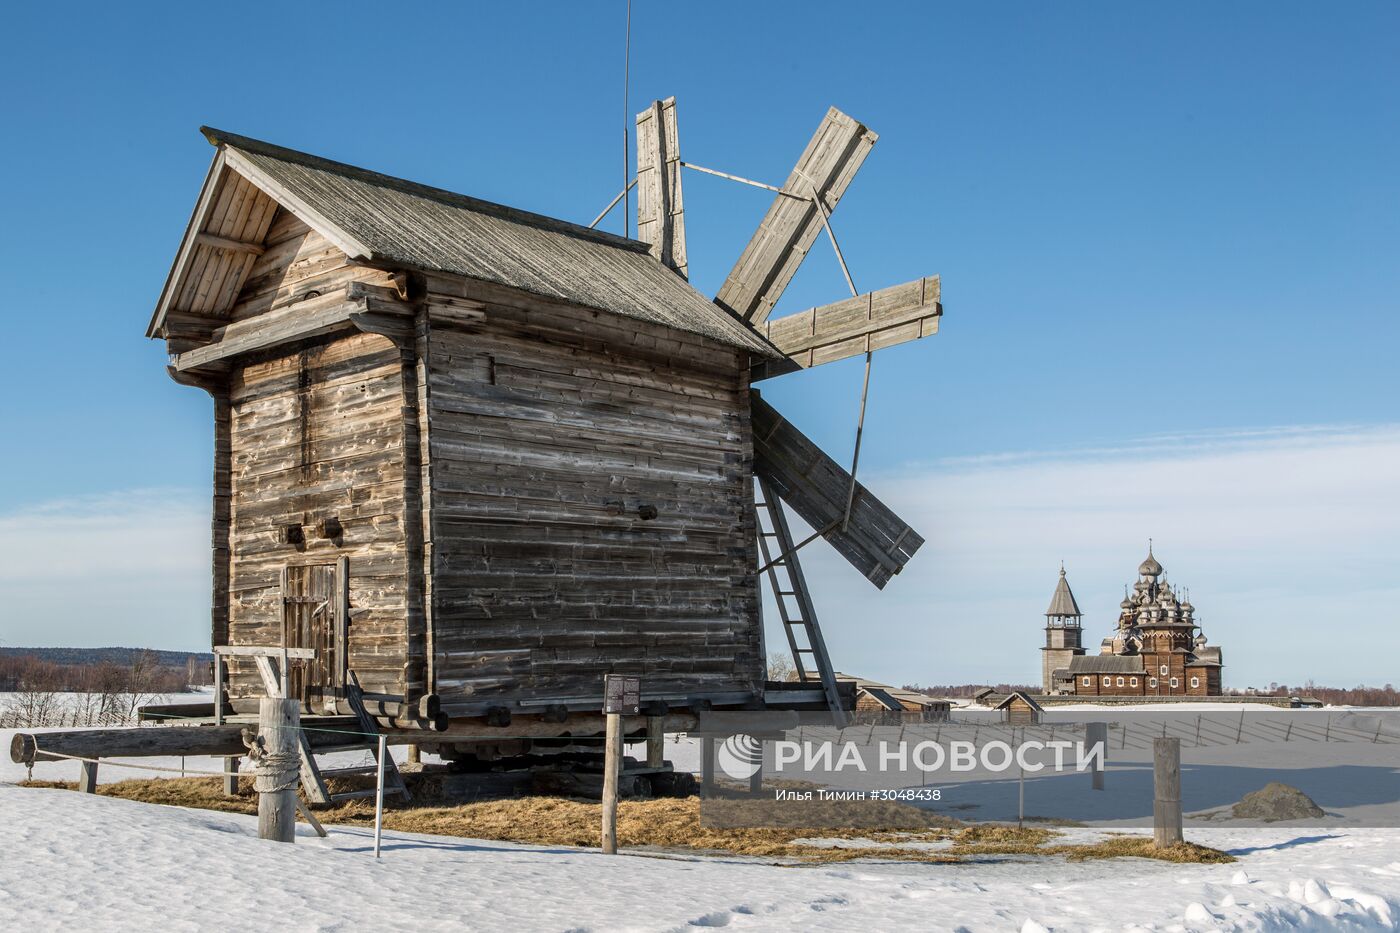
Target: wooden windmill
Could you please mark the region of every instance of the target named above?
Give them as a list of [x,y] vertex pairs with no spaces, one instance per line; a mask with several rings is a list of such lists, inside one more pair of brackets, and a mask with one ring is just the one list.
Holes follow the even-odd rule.
[[[863,354],[866,364],[852,468],[845,470],[753,391],[754,465],[761,559],[777,604],[799,681],[820,679],[831,709],[838,709],[834,674],[796,552],[817,537],[822,537],[879,589],[898,573],[921,545],[924,539],[855,480],[873,351],[935,334],[942,311],[938,275],[858,294],[831,225],[831,216],[879,136],[835,107],[829,109],[781,188],[681,160],[676,101],[657,100],[637,116],[637,232],[657,260],[688,279],[681,168],[688,168],[775,192],[772,203],[713,300],[782,352],[782,358],[756,360],[749,375],[752,382]],[[776,319],[771,317],[786,287],[822,232],[826,231],[852,296]],[[795,543],[779,499],[816,530],[806,540]]]
[[[840,709],[835,682],[797,553],[821,536],[878,588],[904,567],[923,539],[855,479],[857,461],[841,467],[753,391],[752,383],[935,333],[941,310],[936,276],[772,319],[782,292],[823,230],[835,244],[830,217],[877,137],[858,122],[832,109],[780,188],[681,161],[674,100],[656,102],[638,117],[638,241],[208,127],[203,131],[216,152],[146,333],[166,342],[171,376],[212,395],[214,443],[210,633],[231,710],[254,711],[270,680],[252,658],[280,653],[308,714],[370,715],[395,734],[473,754],[473,742],[493,743],[514,720],[541,736],[587,733],[607,674],[640,677],[643,703],[657,718],[716,709]],[[772,192],[769,212],[712,301],[688,284],[681,169],[719,174]],[[800,682],[767,683],[760,586],[765,576],[775,592]],[[783,504],[816,531],[795,542]]]

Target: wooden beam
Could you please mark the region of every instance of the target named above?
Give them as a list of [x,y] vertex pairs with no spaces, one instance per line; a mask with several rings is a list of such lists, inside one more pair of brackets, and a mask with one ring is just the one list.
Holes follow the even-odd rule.
[[267,657],[273,657],[280,658],[284,655],[290,659],[297,660],[310,660],[315,658],[315,650],[312,648],[267,646],[238,645],[240,646],[217,646],[213,647],[213,653],[218,656]]
[[350,325],[351,314],[368,311],[366,299],[350,300],[343,288],[317,297],[307,299],[277,310],[228,325],[215,333],[215,343],[179,354],[173,364],[178,372],[193,369],[238,355],[320,335]]
[[195,240],[198,245],[254,255],[261,255],[266,249],[262,244],[246,242],[229,238],[202,231],[195,235]]
[[757,391],[751,391],[754,446],[754,471],[770,481],[781,498],[873,584],[881,588],[898,573],[923,543],[923,538],[860,484],[856,484],[849,525],[841,531],[851,479],[850,474],[783,418]]
[[186,338],[207,342],[216,330],[226,325],[226,320],[222,317],[216,317],[193,312],[171,309],[166,312],[162,320],[162,327],[167,339],[179,339]]
[[716,303],[754,324],[761,324],[770,314],[823,227],[823,218],[813,198],[814,194],[831,214],[879,136],[834,107],[829,110],[779,193],[716,296]]
[[754,365],[750,378],[755,381],[888,347],[937,333],[941,313],[939,276],[931,276],[868,293],[773,320],[769,319],[756,328],[789,358],[782,360],[763,360]]
[[637,239],[651,245],[651,255],[683,277],[688,277],[677,119],[675,97],[655,102],[636,116],[637,150]]

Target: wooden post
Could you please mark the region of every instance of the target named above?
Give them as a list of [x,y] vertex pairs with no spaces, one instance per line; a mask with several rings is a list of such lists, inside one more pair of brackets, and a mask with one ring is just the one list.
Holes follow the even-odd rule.
[[415,743],[410,743],[407,749],[407,764],[421,765],[421,753],[419,745]]
[[283,842],[293,842],[295,837],[296,791],[299,779],[298,737],[300,704],[298,700],[273,697],[260,698],[260,711],[258,745],[258,770],[255,784],[259,795],[259,838]]
[[616,854],[616,843],[619,770],[622,756],[622,737],[621,714],[608,712],[606,725],[604,778],[602,800],[602,851],[606,854]]
[[702,760],[701,785],[702,797],[712,796],[714,790],[715,770],[715,741],[713,737],[706,736],[702,740]]
[[1154,843],[1157,848],[1164,848],[1179,844],[1183,841],[1183,822],[1180,780],[1180,738],[1153,738],[1154,775]]
[[385,774],[387,750],[386,743],[387,738],[382,732],[378,737],[377,773],[376,782],[374,838],[374,855],[377,860],[380,856],[385,780]]
[[[215,678],[214,697],[215,725],[220,726],[224,724],[225,683],[223,658],[216,654],[213,661]],[[235,772],[239,771],[241,756],[223,757],[223,792],[225,796],[236,796],[238,792],[238,778]]]
[[1091,751],[1096,746],[1101,749],[1101,757],[1095,759],[1095,764],[1091,771],[1092,789],[1098,791],[1103,791],[1105,779],[1104,775],[1108,747],[1107,736],[1107,724],[1102,722],[1091,722],[1086,725],[1086,741]]
[[763,742],[760,738],[758,741],[758,767],[749,778],[749,792],[752,794],[758,794],[762,793],[763,779]]
[[97,761],[81,761],[78,788],[81,792],[92,794],[96,793],[98,767]]
[[664,716],[647,716],[646,764],[647,768],[659,768],[663,766],[664,760]]
[[227,796],[236,796],[238,792],[238,777],[237,772],[242,764],[240,755],[222,758],[224,764],[223,793]]

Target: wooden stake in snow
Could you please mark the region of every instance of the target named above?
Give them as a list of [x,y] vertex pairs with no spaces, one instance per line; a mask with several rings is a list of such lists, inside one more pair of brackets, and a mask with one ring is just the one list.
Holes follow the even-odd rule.
[[1154,779],[1154,843],[1157,848],[1166,848],[1183,842],[1183,822],[1180,780],[1180,738],[1153,738]]
[[621,716],[616,713],[608,713],[606,722],[605,763],[602,803],[601,847],[604,854],[616,854],[616,836],[619,770],[621,754]]
[[249,757],[256,756],[257,766],[255,788],[259,794],[259,838],[290,843],[295,839],[296,795],[299,780],[299,764],[298,739],[300,704],[298,700],[264,696],[260,701],[259,733]]
[[377,860],[380,856],[382,829],[383,808],[385,785],[385,771],[387,751],[386,744],[386,736],[381,733],[378,737],[378,744],[376,790],[376,803],[374,833],[374,854]]
[[609,674],[604,676],[604,698],[603,711],[606,716],[604,776],[602,802],[601,849],[606,854],[615,854],[619,774],[622,764],[623,742],[622,715],[638,715],[640,708],[640,678]]

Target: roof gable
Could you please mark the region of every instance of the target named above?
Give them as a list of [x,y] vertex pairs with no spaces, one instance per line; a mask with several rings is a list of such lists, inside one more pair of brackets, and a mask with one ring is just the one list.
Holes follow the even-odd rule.
[[213,160],[148,329],[148,336],[159,336],[163,329],[201,334],[221,324],[234,304],[248,272],[258,255],[279,204],[258,186],[232,169],[222,152]]
[[1043,712],[1043,707],[1030,696],[1022,691],[1012,691],[994,708],[998,710],[1005,709],[1011,706],[1014,702],[1019,701],[1023,703],[1033,711],[1038,712]]
[[[650,256],[646,244],[585,227],[388,176],[221,131],[201,129],[219,150],[207,184],[148,333],[158,336],[172,311],[199,311],[217,319],[228,311],[222,301],[186,310],[171,299],[201,288],[193,284],[209,205],[216,205],[229,177],[279,203],[355,260],[477,279],[703,336],[770,358],[779,355],[765,340]],[[250,260],[242,261],[228,275],[245,277]],[[227,298],[229,306],[239,290],[235,284]],[[250,240],[258,230],[244,230]]]

